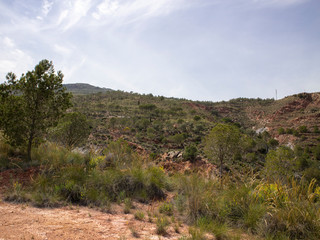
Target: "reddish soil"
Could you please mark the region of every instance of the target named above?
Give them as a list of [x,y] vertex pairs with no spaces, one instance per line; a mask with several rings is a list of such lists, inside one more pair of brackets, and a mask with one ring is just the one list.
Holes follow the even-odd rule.
[[11,185],[12,187],[13,182],[17,180],[22,184],[28,184],[39,172],[39,168],[35,168],[33,167],[26,170],[17,169],[13,169],[7,170],[0,172],[0,195],[1,193],[1,192],[5,192]]
[[195,110],[203,110],[208,111],[212,110],[212,107],[209,107],[202,104],[196,103],[186,103],[184,104],[194,109]]
[[68,239],[108,239],[112,240],[125,239],[177,239],[188,232],[186,226],[182,226],[178,229],[182,232],[179,234],[174,231],[173,224],[168,228],[168,234],[164,236],[160,236],[156,234],[156,223],[147,221],[148,217],[141,221],[136,220],[133,214],[125,214],[118,212],[112,214],[106,213],[86,207],[80,207],[76,206],[50,209],[43,208],[43,209],[36,208],[23,204],[11,204],[0,201],[0,239],[12,240],[21,239],[57,239],[61,240]]
[[[35,176],[40,171],[36,168],[30,168],[24,171],[17,169],[13,169],[0,172],[0,240],[21,239],[82,239],[134,239],[138,238],[145,239],[177,239],[184,235],[188,235],[188,226],[180,224],[178,234],[175,230],[175,223],[170,224],[167,230],[167,234],[163,236],[156,235],[156,219],[148,216],[148,212],[153,216],[157,211],[159,202],[155,202],[149,205],[138,203],[134,203],[134,209],[131,210],[131,214],[123,214],[123,206],[115,204],[111,207],[111,213],[106,213],[87,207],[72,206],[52,209],[48,208],[36,208],[26,204],[15,204],[2,201],[2,195],[7,191],[14,181],[18,181],[23,184],[28,184]],[[136,220],[133,215],[137,210],[144,212],[145,216],[143,221]]]

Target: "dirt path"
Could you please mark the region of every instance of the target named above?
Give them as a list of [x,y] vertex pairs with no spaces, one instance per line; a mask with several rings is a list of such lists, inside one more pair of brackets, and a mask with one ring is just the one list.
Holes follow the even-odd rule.
[[[125,214],[121,213],[113,214],[104,213],[96,210],[85,207],[67,207],[51,209],[41,208],[36,208],[23,204],[13,204],[1,201],[0,204],[0,240],[35,239],[58,239],[62,240],[67,239],[138,239],[179,239],[182,235],[175,232],[172,225],[168,229],[168,234],[165,236],[158,236],[156,233],[156,224],[146,220],[142,221],[135,220],[133,214]],[[180,228],[183,234],[187,234],[187,227],[185,226]]]

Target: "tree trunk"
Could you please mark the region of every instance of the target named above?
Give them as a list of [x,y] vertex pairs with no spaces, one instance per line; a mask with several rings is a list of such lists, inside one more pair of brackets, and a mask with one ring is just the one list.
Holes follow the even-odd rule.
[[220,184],[221,190],[223,186],[222,181],[222,177],[223,163],[223,158],[220,158]]
[[28,141],[27,152],[27,161],[30,162],[31,160],[31,152],[32,148],[33,134],[31,134]]
[[33,121],[29,137],[28,141],[27,152],[27,160],[29,163],[32,159],[31,160],[31,155],[32,145],[34,137],[34,121]]

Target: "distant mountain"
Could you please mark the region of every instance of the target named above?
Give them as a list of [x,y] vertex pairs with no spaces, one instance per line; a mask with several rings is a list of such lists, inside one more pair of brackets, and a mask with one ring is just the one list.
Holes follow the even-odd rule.
[[72,92],[74,94],[89,94],[103,92],[113,91],[112,89],[108,88],[102,88],[98,87],[85,83],[75,83],[73,84],[64,84],[64,85],[67,89],[68,92]]

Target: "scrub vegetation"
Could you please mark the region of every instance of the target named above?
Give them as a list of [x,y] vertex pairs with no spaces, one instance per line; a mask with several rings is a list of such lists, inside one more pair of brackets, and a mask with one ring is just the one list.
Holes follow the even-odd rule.
[[[63,75],[54,73],[53,64],[45,60],[17,81],[13,74],[8,74],[8,82],[0,85],[1,114],[0,119],[0,171],[36,169],[37,174],[28,183],[13,178],[4,197],[6,201],[27,202],[38,207],[55,207],[69,205],[83,205],[97,208],[110,213],[115,204],[123,206],[123,213],[134,214],[135,220],[153,222],[156,226],[155,233],[165,236],[171,226],[178,234],[180,222],[190,225],[189,234],[179,239],[205,239],[211,234],[217,239],[240,239],[243,234],[252,239],[320,239],[320,163],[319,126],[299,122],[289,128],[285,124],[279,127],[271,124],[268,128],[261,127],[252,114],[259,109],[275,119],[281,112],[286,115],[284,107],[293,102],[310,101],[309,95],[301,94],[277,101],[270,99],[238,99],[219,103],[201,102],[109,90],[99,92],[94,88],[95,93],[85,94],[85,84],[71,96],[61,84]],[[136,203],[148,204],[158,202],[157,208],[150,211],[135,209]],[[23,101],[37,96],[42,100],[31,109]],[[302,111],[294,109],[290,114],[295,117]],[[201,170],[200,164],[206,164],[208,172]],[[319,110],[314,102],[313,111],[310,116]],[[51,87],[51,81],[58,81],[57,87]],[[294,139],[290,143],[283,141],[284,137]],[[29,88],[22,88],[30,85],[29,81],[35,83]],[[20,116],[11,117],[14,111]],[[60,100],[63,104],[57,105]],[[40,118],[43,122],[37,123]]]

